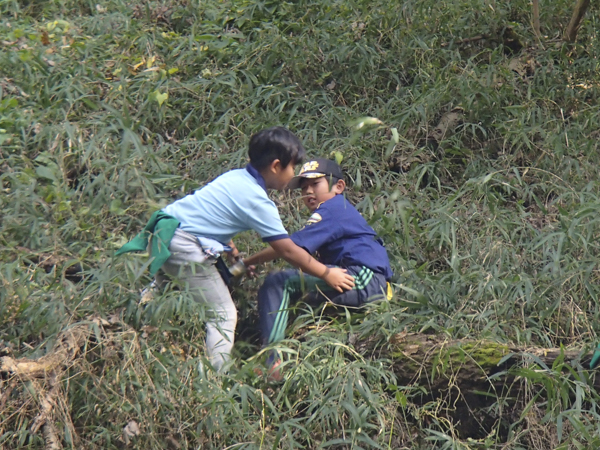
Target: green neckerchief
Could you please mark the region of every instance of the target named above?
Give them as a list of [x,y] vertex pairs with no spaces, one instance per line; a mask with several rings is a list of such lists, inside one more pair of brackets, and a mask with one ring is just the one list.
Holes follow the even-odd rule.
[[159,210],[153,214],[142,232],[129,242],[121,247],[115,254],[115,256],[130,252],[147,250],[149,238],[151,242],[150,254],[153,259],[149,267],[150,273],[153,277],[170,255],[169,246],[174,234],[180,223],[177,219]]

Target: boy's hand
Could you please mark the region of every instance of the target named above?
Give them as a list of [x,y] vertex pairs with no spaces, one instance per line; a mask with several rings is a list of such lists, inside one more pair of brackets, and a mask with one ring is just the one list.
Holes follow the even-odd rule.
[[228,244],[231,248],[231,252],[226,252],[227,255],[227,259],[230,265],[234,264],[238,261],[239,257],[239,252],[232,240]]
[[229,252],[225,253],[227,254],[227,260],[230,266],[236,263],[239,259],[239,251],[238,253],[236,248],[236,251]]
[[249,278],[255,278],[258,276],[256,270],[256,266],[254,265],[249,265],[251,266],[247,266],[246,275]]
[[329,284],[333,288],[338,292],[342,292],[346,290],[351,290],[355,284],[354,277],[348,274],[346,269],[342,269],[337,267],[332,267],[334,268],[327,267],[327,269],[321,278]]

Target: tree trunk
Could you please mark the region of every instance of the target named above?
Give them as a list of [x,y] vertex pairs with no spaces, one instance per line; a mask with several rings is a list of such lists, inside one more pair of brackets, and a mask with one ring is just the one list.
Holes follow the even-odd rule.
[[576,41],[578,31],[582,20],[590,4],[590,0],[578,0],[576,5],[571,19],[564,33],[563,39],[568,42],[572,43]]

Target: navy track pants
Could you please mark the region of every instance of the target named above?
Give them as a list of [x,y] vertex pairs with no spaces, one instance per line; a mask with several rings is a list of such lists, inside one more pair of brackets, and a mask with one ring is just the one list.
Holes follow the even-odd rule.
[[388,298],[388,288],[387,283],[383,275],[374,272],[370,269],[362,266],[351,266],[346,268],[355,279],[355,285],[354,289],[340,293],[336,291],[319,278],[302,273],[297,270],[286,270],[270,273],[258,292],[258,304],[262,345],[267,345],[282,340],[288,323],[290,305],[305,295],[312,299],[323,301],[329,300],[338,305],[357,307],[372,301]]

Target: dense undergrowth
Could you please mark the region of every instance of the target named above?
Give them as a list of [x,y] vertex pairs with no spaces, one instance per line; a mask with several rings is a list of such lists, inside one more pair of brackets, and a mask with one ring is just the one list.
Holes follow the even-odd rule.
[[[134,420],[142,431],[128,445],[143,448],[598,448],[598,396],[582,376],[574,381],[560,378],[560,369],[524,372],[523,410],[502,416],[503,397],[489,408],[486,432],[459,433],[446,413],[453,408],[441,400],[421,402],[427,387],[397,386],[390,360],[361,356],[354,343],[367,338],[383,349],[396,333],[415,332],[498,341],[525,346],[590,348],[600,321],[599,289],[600,182],[598,175],[600,37],[597,10],[584,19],[577,44],[569,47],[559,39],[574,6],[572,1],[542,2],[542,40],[532,32],[529,2],[501,0],[439,1],[247,1],[0,0],[0,178],[2,182],[0,234],[0,338],[6,355],[38,357],[50,349],[60,331],[80,322],[90,323],[89,357],[73,366],[62,383],[56,419],[63,445],[78,448],[119,448],[126,445],[122,427]],[[341,157],[350,187],[348,194],[386,242],[396,274],[393,302],[332,315],[305,308],[298,312],[293,337],[282,348],[288,355],[285,384],[272,387],[253,374],[257,363],[255,291],[260,280],[246,280],[234,289],[240,312],[236,364],[228,376],[199,378],[195,368],[202,353],[203,311],[182,293],[169,292],[146,305],[139,305],[139,291],[148,281],[144,256],[113,257],[114,250],[140,229],[152,212],[229,169],[245,165],[248,137],[264,127],[284,124],[300,136],[312,155]],[[30,431],[39,396],[32,382],[19,387],[3,380],[0,448],[43,448],[43,437]],[[300,227],[306,215],[295,198],[276,196],[284,222],[291,231]],[[362,116],[378,117],[384,125],[353,135],[347,124]],[[240,237],[237,246],[250,254],[262,246],[250,232]]]

